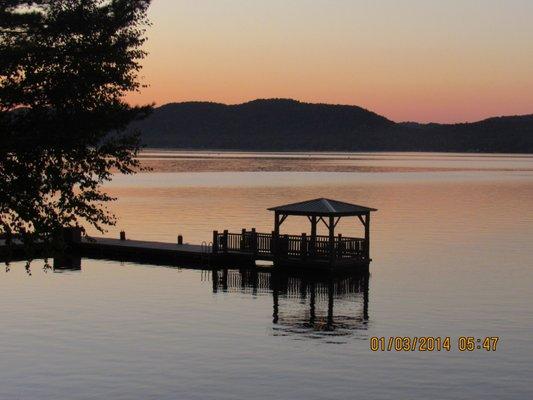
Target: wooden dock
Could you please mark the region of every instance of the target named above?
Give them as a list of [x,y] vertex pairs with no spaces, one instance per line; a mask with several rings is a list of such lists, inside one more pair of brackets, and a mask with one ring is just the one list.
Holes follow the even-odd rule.
[[364,255],[364,242],[358,238],[338,238],[334,245],[334,263],[330,255],[328,244],[324,238],[318,237],[316,243],[308,242],[306,237],[299,237],[286,235],[278,239],[273,239],[272,235],[243,230],[240,234],[233,234],[226,232],[219,234],[214,231],[215,244],[184,244],[105,238],[99,238],[93,239],[83,238],[78,242],[71,243],[71,247],[83,257],[102,258],[125,261],[150,262],[179,265],[209,266],[222,267],[228,266],[237,267],[251,267],[256,265],[256,261],[272,261],[276,266],[299,267],[310,269],[368,268],[368,261]]
[[[277,254],[273,249],[274,240],[271,235],[259,234],[254,231],[244,231],[240,234],[222,233],[217,235],[216,245],[208,244],[183,244],[112,238],[92,238],[84,237],[68,242],[68,252],[82,257],[146,263],[153,263],[189,267],[227,267],[248,268],[256,266],[256,261],[272,261],[276,266],[297,267],[308,269],[368,269],[368,262],[364,257],[364,244],[357,238],[342,238],[334,245],[335,263],[331,263],[327,243],[319,237],[315,246],[304,237],[289,236],[279,239]],[[15,243],[8,252],[4,243],[0,241],[0,259],[14,261],[26,259],[24,249],[20,243]],[[54,254],[44,254],[37,245],[33,257],[54,257]]]
[[[258,260],[270,261],[277,267],[295,267],[307,270],[312,269],[321,269],[368,270],[370,260],[370,215],[375,209],[328,199],[320,198],[268,209],[274,212],[274,230],[269,233],[261,233],[252,228],[251,230],[242,229],[240,233],[231,233],[226,230],[222,232],[213,231],[211,243],[195,244],[183,244],[181,235],[176,243],[166,243],[150,241],[127,240],[125,232],[121,232],[119,239],[82,237],[80,228],[63,228],[63,239],[69,250],[82,257],[103,258],[126,261],[167,264],[179,266],[242,267],[255,266]],[[312,226],[310,234],[303,233],[299,235],[281,233],[280,228],[288,216],[306,217]],[[354,217],[364,227],[364,237],[347,237],[334,233],[339,220],[344,217]],[[317,235],[317,226],[321,222],[328,228],[329,235]],[[20,254],[21,248],[15,246],[15,250]],[[0,243],[0,257],[3,249]]]

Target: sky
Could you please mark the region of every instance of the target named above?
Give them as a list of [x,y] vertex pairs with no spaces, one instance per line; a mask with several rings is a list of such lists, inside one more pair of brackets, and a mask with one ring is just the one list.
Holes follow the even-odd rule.
[[490,116],[528,114],[533,113],[533,0],[153,0],[149,15],[153,25],[149,28],[146,49],[150,54],[143,62],[142,81],[149,86],[140,93],[128,95],[128,102],[135,104],[154,102],[158,105],[184,101],[211,101],[234,104],[260,98],[289,98],[309,102],[358,105],[397,121],[440,122],[459,122],[479,120]]

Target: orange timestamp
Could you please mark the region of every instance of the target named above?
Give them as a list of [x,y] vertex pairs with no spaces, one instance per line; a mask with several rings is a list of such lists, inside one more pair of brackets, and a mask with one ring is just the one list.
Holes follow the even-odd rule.
[[429,336],[415,337],[417,336],[410,337],[392,336],[390,337],[370,337],[370,350],[375,352],[382,351],[411,352],[415,351],[426,352],[431,352],[450,351],[456,348],[462,352],[471,352],[477,350],[492,351],[496,351],[499,340],[499,336],[489,337],[460,336],[456,341],[449,337],[433,337]]

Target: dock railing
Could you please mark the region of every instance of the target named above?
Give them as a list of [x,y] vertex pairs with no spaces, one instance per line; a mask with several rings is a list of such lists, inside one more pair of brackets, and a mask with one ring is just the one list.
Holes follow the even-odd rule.
[[361,238],[344,237],[340,235],[334,237],[333,246],[331,246],[329,236],[317,235],[314,239],[306,234],[298,235],[280,235],[276,237],[275,233],[259,233],[253,229],[249,231],[244,229],[239,233],[230,233],[225,230],[222,234],[217,231],[213,231],[213,253],[228,253],[235,252],[252,254],[256,256],[278,257],[282,258],[319,259],[358,259],[363,260],[365,256],[365,239]]

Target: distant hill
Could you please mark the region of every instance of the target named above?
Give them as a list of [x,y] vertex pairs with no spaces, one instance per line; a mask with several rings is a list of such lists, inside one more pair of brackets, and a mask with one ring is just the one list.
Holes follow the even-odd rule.
[[356,106],[301,103],[295,100],[279,99],[253,101],[237,105],[202,102],[171,103],[155,109],[153,114],[144,121],[135,122],[131,127],[142,131],[142,142],[148,147],[190,149],[273,150],[386,151],[432,151],[533,153],[533,115],[491,118],[480,122],[459,124],[436,124],[396,123],[375,113]]

